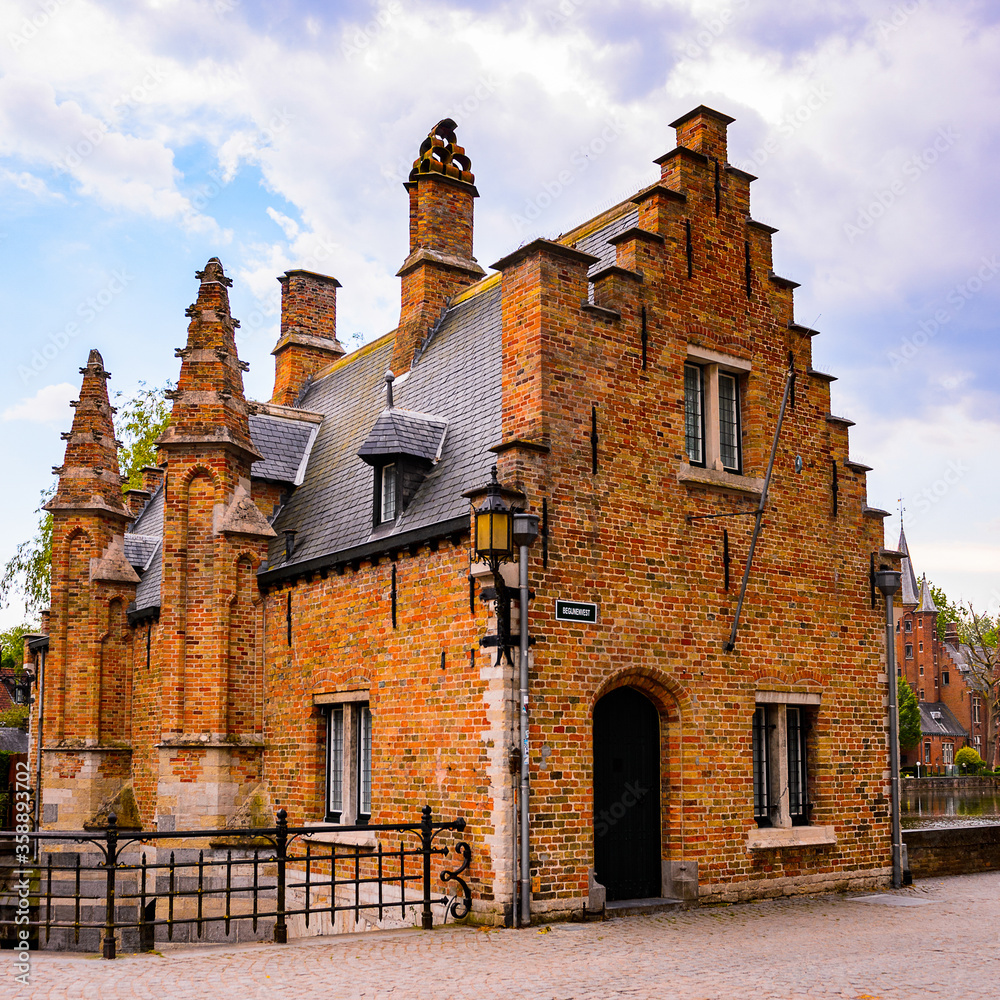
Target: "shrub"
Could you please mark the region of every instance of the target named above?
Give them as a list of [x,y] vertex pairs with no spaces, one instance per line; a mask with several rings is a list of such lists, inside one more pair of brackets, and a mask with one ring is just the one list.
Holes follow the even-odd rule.
[[19,728],[26,731],[28,730],[29,712],[28,706],[20,705],[15,705],[6,711],[0,713],[0,727]]
[[964,747],[955,754],[954,763],[959,766],[962,774],[974,774],[979,772],[983,768],[984,764],[983,760],[975,749],[971,747]]

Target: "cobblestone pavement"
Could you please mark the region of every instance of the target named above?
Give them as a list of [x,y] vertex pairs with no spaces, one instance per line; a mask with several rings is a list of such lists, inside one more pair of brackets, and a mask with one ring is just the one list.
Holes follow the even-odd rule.
[[604,1000],[617,997],[699,1000],[771,1000],[775,998],[846,998],[854,1000],[996,999],[1000,994],[1000,872],[926,880],[909,889],[882,893],[803,897],[585,924],[565,924],[519,931],[449,927],[428,932],[412,930],[308,939],[287,945],[181,946],[159,955],[128,956],[112,962],[64,953],[32,953],[31,984],[26,990],[13,982],[12,952],[0,952],[3,974],[2,997],[184,1000],[266,998],[430,998],[473,1000]]

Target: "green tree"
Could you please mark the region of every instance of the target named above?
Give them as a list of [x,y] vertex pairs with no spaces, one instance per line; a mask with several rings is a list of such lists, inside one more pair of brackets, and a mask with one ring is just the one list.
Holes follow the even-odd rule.
[[959,766],[961,774],[976,773],[982,768],[984,762],[976,750],[971,747],[963,747],[955,754],[954,763]]
[[18,674],[22,668],[24,657],[24,636],[33,630],[33,626],[25,623],[0,632],[0,658],[3,670],[12,670]]
[[916,696],[904,677],[899,676],[897,683],[897,698],[899,725],[899,743],[901,748],[908,749],[919,743],[921,736],[921,724],[919,708]]
[[[115,436],[119,439],[118,458],[123,480],[123,492],[141,485],[141,470],[143,466],[154,464],[156,455],[155,443],[169,424],[170,411],[166,394],[173,384],[169,381],[161,388],[147,388],[144,382],[139,382],[139,390],[119,404],[115,420]],[[55,492],[54,485],[41,493],[41,502],[36,511],[40,516],[35,536],[19,544],[14,555],[6,564],[0,577],[0,606],[9,606],[15,593],[23,596],[26,614],[33,617],[49,604],[52,539],[52,515],[42,508]],[[123,395],[118,392],[116,401]]]
[[35,618],[39,611],[48,606],[50,579],[52,539],[52,515],[43,509],[45,504],[54,494],[55,490],[54,485],[41,493],[41,501],[35,513],[40,515],[35,535],[17,546],[14,556],[5,564],[0,582],[0,606],[11,606],[13,594],[20,594],[24,600],[25,613],[30,617]]
[[[170,406],[166,397],[166,392],[174,387],[169,380],[161,388],[147,388],[145,382],[140,382],[137,391],[118,405],[115,420],[115,434],[119,440],[118,457],[120,470],[124,478],[123,490],[140,488],[142,481],[141,468],[156,464],[156,441],[166,430],[170,417]],[[115,395],[116,402],[123,396],[120,392]]]

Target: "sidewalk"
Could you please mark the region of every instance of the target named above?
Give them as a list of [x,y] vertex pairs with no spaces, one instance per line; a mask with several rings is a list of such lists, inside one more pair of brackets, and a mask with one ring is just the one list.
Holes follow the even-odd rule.
[[0,996],[53,999],[245,1000],[249,998],[297,998],[425,1000],[607,1000],[614,997],[699,1000],[842,998],[849,1000],[923,1000],[930,997],[993,1000],[999,995],[997,929],[1000,925],[1000,872],[921,881],[909,889],[881,893],[804,897],[584,924],[565,924],[519,931],[447,927],[428,932],[413,930],[303,940],[286,945],[177,947],[164,953],[121,958],[113,962],[65,953],[32,953],[31,985],[26,989],[13,982],[12,952],[0,952]]

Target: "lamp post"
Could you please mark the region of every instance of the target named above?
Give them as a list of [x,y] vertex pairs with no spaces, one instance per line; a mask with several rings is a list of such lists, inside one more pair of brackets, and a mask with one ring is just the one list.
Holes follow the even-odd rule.
[[895,661],[895,641],[893,615],[893,598],[901,584],[901,573],[882,566],[876,574],[876,585],[885,598],[886,663],[888,678],[888,698],[891,794],[892,856],[892,884],[894,888],[902,887],[902,849],[900,821],[899,756],[898,733],[897,685]]
[[529,652],[530,644],[528,606],[530,598],[528,574],[528,551],[538,534],[538,515],[513,512],[503,499],[504,490],[497,480],[497,468],[493,466],[490,482],[487,486],[485,499],[480,507],[475,509],[475,553],[489,568],[494,578],[496,594],[498,633],[496,642],[500,657],[509,653],[509,595],[500,570],[501,564],[512,559],[514,546],[519,548],[519,751],[520,785],[519,806],[521,891],[520,896],[520,926],[527,926],[530,922],[529,732],[528,727],[529,692]]
[[514,518],[513,540],[519,547],[519,673],[520,677],[519,708],[519,729],[521,756],[520,765],[520,814],[521,926],[529,926],[530,918],[529,781],[529,740],[528,717],[529,693],[529,653],[530,639],[528,625],[528,611],[530,597],[528,575],[528,551],[538,534],[538,515],[518,513]]

